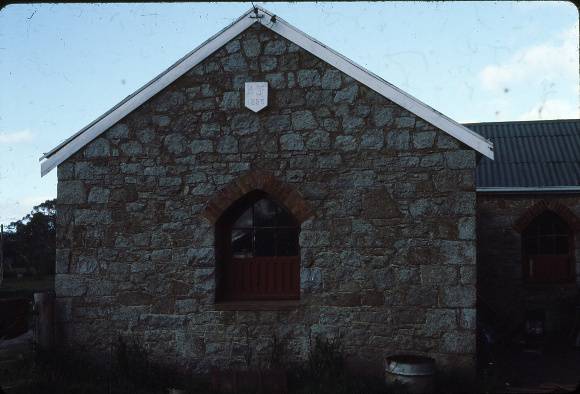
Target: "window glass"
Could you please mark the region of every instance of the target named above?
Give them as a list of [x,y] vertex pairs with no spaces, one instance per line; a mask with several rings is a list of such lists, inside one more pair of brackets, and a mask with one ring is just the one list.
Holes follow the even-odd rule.
[[236,258],[243,258],[252,257],[253,253],[252,236],[252,229],[234,229],[232,231],[231,238],[232,256]]
[[253,226],[252,213],[252,207],[250,207],[237,219],[233,226],[235,228],[250,228]]
[[232,256],[238,258],[249,258],[257,256],[299,256],[299,248],[298,241],[299,229],[291,214],[272,200],[268,198],[261,198],[255,202],[243,212],[233,224],[231,238]]
[[272,227],[276,225],[276,217],[278,213],[279,209],[277,205],[273,201],[269,199],[261,199],[255,203],[254,208],[254,221],[255,226],[267,226]]
[[275,231],[272,229],[259,229],[259,228],[255,230],[255,256],[276,256],[275,245]]
[[554,252],[554,237],[548,236],[541,236],[538,238],[539,244],[539,249],[538,253],[541,254],[553,254]]
[[556,234],[567,234],[568,231],[567,224],[559,218],[556,218],[559,220],[554,220],[553,223],[553,233]]
[[525,249],[527,254],[564,254],[568,253],[568,234],[569,230],[567,224],[556,214],[550,211],[546,211],[533,220],[523,234],[525,241]]
[[568,237],[566,236],[560,236],[556,238],[556,248],[555,252],[558,254],[567,254],[569,251],[568,241]]

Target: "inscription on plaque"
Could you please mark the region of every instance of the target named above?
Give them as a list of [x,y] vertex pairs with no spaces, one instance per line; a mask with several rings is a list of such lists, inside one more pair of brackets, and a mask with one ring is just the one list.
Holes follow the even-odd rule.
[[268,82],[245,82],[245,106],[252,111],[257,112],[266,107],[268,103]]

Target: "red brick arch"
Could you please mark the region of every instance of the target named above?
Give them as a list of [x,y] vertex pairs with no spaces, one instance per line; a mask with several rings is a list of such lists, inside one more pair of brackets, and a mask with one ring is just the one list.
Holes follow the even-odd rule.
[[299,191],[276,178],[273,174],[263,171],[253,171],[243,175],[231,182],[213,196],[207,203],[202,215],[206,218],[214,225],[222,214],[236,201],[250,192],[256,190],[260,190],[264,191],[283,204],[293,215],[298,222],[301,223],[315,215]]
[[572,231],[580,231],[580,219],[566,206],[556,201],[550,200],[541,200],[530,208],[514,223],[513,228],[521,234],[533,220],[542,213],[548,210],[556,213],[567,223]]

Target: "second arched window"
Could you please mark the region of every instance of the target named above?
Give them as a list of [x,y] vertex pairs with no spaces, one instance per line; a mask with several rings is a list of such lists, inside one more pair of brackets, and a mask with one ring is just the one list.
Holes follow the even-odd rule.
[[524,277],[526,281],[536,283],[553,283],[574,281],[574,251],[571,247],[574,243],[573,233],[565,221],[555,213],[551,211],[545,211],[534,219],[522,233],[523,241],[523,259]]

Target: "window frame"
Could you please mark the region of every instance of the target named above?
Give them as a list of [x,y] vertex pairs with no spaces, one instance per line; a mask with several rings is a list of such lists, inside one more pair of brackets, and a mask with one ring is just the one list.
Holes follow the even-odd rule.
[[[300,223],[284,205],[271,195],[261,190],[254,190],[236,201],[225,211],[216,224],[216,302],[273,301],[279,301],[300,300],[300,249],[298,241],[300,230]],[[289,283],[284,282],[284,286],[289,286],[293,291],[273,293],[269,283],[266,287],[271,290],[271,294],[242,294],[232,278],[232,273],[241,274],[237,268],[248,269],[264,279],[264,267],[265,263],[276,264],[286,264],[290,267],[280,265],[272,268],[279,268],[290,274]],[[272,228],[276,233],[280,230],[295,229],[296,255],[288,256],[260,256],[255,254],[255,231]],[[291,220],[292,226],[258,226],[253,223],[251,227],[236,227],[236,222],[248,209],[252,209],[252,220],[254,220],[254,205],[263,199],[267,199],[275,203]],[[233,255],[232,241],[232,232],[237,229],[250,229],[252,233],[252,257],[237,257]],[[244,270],[242,280],[248,283],[248,273]],[[234,267],[233,264],[248,264],[244,267]]]
[[[557,213],[551,210],[545,210],[531,220],[521,234],[522,262],[522,268],[523,280],[526,284],[535,285],[544,285],[574,283],[576,278],[575,261],[575,243],[574,232],[568,223]],[[539,264],[539,272],[546,269],[546,265],[553,264],[558,264],[565,265],[567,269],[567,273],[552,278],[541,275],[543,274],[534,275],[537,268],[536,264]],[[558,239],[567,241],[567,250],[558,253],[559,246],[557,245]],[[546,244],[541,243],[551,239],[552,245],[551,251],[547,251]],[[551,225],[551,229],[542,229],[547,223]],[[564,230],[558,232],[557,227],[562,226]],[[535,248],[535,253],[530,250],[533,245]],[[536,233],[529,233],[532,231]]]

